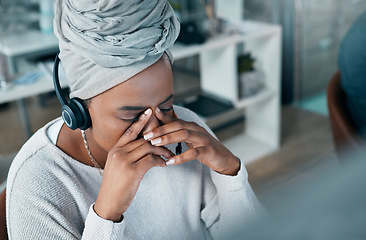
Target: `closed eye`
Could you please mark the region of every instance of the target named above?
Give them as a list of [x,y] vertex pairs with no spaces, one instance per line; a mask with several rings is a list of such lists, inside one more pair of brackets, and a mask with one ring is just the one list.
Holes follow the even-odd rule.
[[[139,113],[135,118],[119,118],[122,120],[128,122],[134,122],[138,120],[140,115]],[[159,109],[163,112],[168,112],[173,110],[173,105],[172,107],[164,109],[165,108],[161,108]]]
[[121,118],[120,119],[127,122],[134,122],[138,120],[139,119],[138,115],[137,117],[129,119]]
[[164,112],[168,112],[173,110],[173,106],[171,107],[166,109],[162,108],[159,109]]
[[[134,122],[138,120],[140,115],[139,113],[135,118],[130,118],[132,119],[126,118],[128,119],[124,118],[121,118],[122,120],[130,122]],[[163,112],[168,112],[173,110],[173,105],[172,107],[164,109],[165,108],[161,108],[159,109]]]

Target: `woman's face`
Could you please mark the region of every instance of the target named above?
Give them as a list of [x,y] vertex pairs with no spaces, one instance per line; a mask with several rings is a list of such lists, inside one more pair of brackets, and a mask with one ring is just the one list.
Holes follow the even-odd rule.
[[89,110],[92,121],[92,125],[90,132],[96,142],[107,152],[113,147],[124,133],[146,108],[151,108],[153,113],[149,121],[146,125],[142,132],[151,130],[161,125],[154,114],[157,106],[166,114],[173,115],[173,80],[171,68],[168,58],[164,55],[160,60],[148,68],[126,81],[99,95],[92,98],[88,105]]

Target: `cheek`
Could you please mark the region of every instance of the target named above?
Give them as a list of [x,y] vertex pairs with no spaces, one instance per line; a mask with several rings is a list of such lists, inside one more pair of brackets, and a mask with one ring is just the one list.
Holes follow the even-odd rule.
[[121,120],[114,118],[102,117],[104,118],[97,118],[93,119],[92,126],[90,130],[91,133],[96,142],[106,151],[108,152],[112,148],[113,148],[118,141],[130,125],[130,124]]

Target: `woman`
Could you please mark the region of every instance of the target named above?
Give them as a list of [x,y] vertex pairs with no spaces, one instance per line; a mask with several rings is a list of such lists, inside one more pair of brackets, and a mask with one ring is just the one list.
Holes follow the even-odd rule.
[[55,32],[60,41],[60,56],[71,90],[70,97],[79,99],[91,121],[83,127],[87,130],[71,130],[59,119],[54,120],[38,131],[23,147],[12,164],[8,179],[7,192],[7,216],[8,232],[11,239],[185,239],[219,238],[233,227],[250,220],[257,214],[258,203],[248,182],[244,165],[216,139],[206,125],[193,113],[186,109],[173,106],[173,84],[170,54],[168,48],[172,46],[179,33],[179,24],[172,9],[166,1],[84,1],[56,0]]

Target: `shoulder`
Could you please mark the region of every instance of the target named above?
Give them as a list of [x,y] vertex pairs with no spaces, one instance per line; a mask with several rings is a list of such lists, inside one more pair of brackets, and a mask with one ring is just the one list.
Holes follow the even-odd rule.
[[43,127],[41,128],[35,133],[32,136],[21,148],[15,157],[10,168],[9,173],[10,176],[15,174],[19,168],[20,168],[31,159],[36,159],[37,157],[42,158],[48,155],[44,151],[52,146],[51,142],[47,136],[47,130],[54,122],[58,120],[59,119],[57,119],[50,122]]
[[15,158],[8,175],[6,195],[6,208],[8,225],[13,227],[18,224],[24,227],[28,225],[25,220],[33,222],[41,221],[45,214],[57,218],[62,218],[59,212],[67,213],[66,215],[71,216],[73,211],[77,214],[76,203],[73,201],[72,190],[76,193],[78,184],[75,173],[76,169],[67,155],[50,142],[46,134],[45,130],[40,130],[24,145],[22,149]]
[[[9,170],[7,181],[7,194],[12,192],[15,189],[32,189],[38,186],[37,190],[44,189],[41,191],[47,191],[47,187],[51,185],[54,173],[54,169],[58,169],[62,168],[63,160],[66,156],[62,151],[52,144],[50,140],[47,136],[47,129],[55,121],[52,121],[36,132],[22,147],[14,159]],[[42,185],[42,188],[38,187]]]
[[174,105],[174,110],[178,117],[183,120],[187,121],[191,120],[192,121],[196,120],[200,120],[200,117],[195,113],[189,109],[181,106]]
[[216,137],[212,130],[211,130],[201,117],[200,117],[194,112],[184,107],[174,105],[174,110],[178,117],[178,118],[188,122],[194,122],[204,128],[212,135]]
[[354,95],[354,92],[364,92],[364,88],[360,86],[365,86],[366,66],[366,48],[365,44],[366,40],[366,12],[362,14],[352,26],[343,39],[340,46],[338,56],[338,66],[340,71],[342,75],[341,81],[342,87],[346,90],[347,94]]
[[75,169],[68,165],[69,161],[66,160],[62,154],[58,154],[53,148],[46,144],[33,154],[26,157],[17,157],[16,162],[20,164],[12,166],[12,170],[8,178],[6,194],[6,205],[7,223],[9,231],[9,235],[15,238],[20,235],[29,235],[30,238],[37,238],[41,236],[48,239],[55,238],[47,236],[54,234],[53,230],[62,233],[66,228],[74,234],[78,234],[77,229],[81,229],[82,216],[86,208],[80,208],[85,205],[82,197],[83,192],[78,187],[78,183],[73,172]]
[[343,39],[341,44],[340,51],[341,53],[345,54],[349,53],[350,54],[354,54],[358,53],[359,54],[363,52],[366,52],[366,46],[365,48],[364,44],[366,41],[366,12],[364,12],[354,23],[349,30]]
[[53,170],[58,168],[57,164],[59,164],[60,156],[52,150],[51,144],[44,143],[43,139],[38,137],[34,138],[33,137],[26,143],[34,143],[34,148],[29,150],[30,146],[24,146],[14,159],[9,171],[7,182],[7,195],[9,192],[9,196],[14,191],[29,191],[35,192],[40,190],[47,192],[47,188],[51,186],[54,181],[55,175]]
[[[353,24],[347,33],[345,38],[344,38],[346,41],[352,39],[354,38],[352,37],[359,37],[363,39],[365,39],[366,37],[366,26],[365,28],[366,22],[366,12],[365,12],[359,16]],[[360,41],[362,40],[360,39],[359,39]]]
[[200,125],[204,127],[207,127],[207,125],[202,118],[201,118],[194,112],[187,108],[179,106],[174,105],[174,110],[177,115],[179,119],[190,122],[195,122]]

